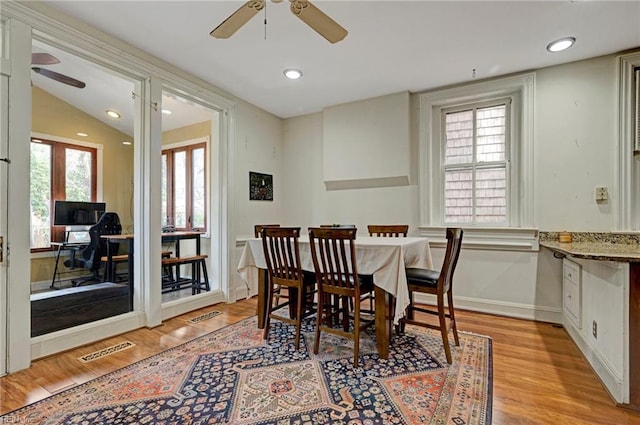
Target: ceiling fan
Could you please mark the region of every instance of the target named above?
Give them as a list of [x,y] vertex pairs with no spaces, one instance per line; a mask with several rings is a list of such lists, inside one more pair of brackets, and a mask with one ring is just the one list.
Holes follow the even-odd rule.
[[[307,0],[290,0],[290,11],[331,43],[335,43],[345,38],[349,32]],[[226,39],[232,35],[261,10],[265,7],[265,0],[249,0],[226,19],[217,27],[209,33],[216,38]],[[279,3],[284,0],[270,0],[275,3]]]
[[[87,85],[81,81],[66,75],[44,68],[35,66],[30,69],[41,75],[71,86],[79,88],[83,88]],[[32,59],[31,61],[32,65],[51,65],[60,63],[60,60],[48,53],[32,53]]]

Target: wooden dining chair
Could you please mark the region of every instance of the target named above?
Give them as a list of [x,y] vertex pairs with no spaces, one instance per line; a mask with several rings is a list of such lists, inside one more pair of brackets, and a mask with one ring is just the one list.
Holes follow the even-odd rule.
[[[417,268],[406,268],[406,275],[410,298],[410,304],[407,308],[407,316],[401,320],[400,329],[403,333],[405,324],[411,324],[440,330],[446,357],[448,364],[452,363],[451,349],[449,343],[448,332],[452,330],[456,346],[459,346],[459,341],[455,316],[452,291],[453,285],[453,275],[459,258],[463,233],[463,228],[446,228],[447,244],[444,260],[440,271]],[[419,306],[415,303],[414,296],[415,292],[435,295],[437,302],[435,310],[423,305]],[[438,316],[438,324],[420,320],[414,316],[416,311]],[[445,293],[447,298],[447,311],[445,311]]]
[[[314,280],[306,278],[301,268],[299,242],[300,227],[262,227],[262,238],[263,250],[267,265],[267,270],[269,278],[268,295],[266,306],[264,333],[264,339],[268,339],[271,318],[296,326],[295,349],[299,349],[301,326],[303,318],[316,312],[311,308],[311,304],[305,302],[306,295],[314,290]],[[282,303],[276,302],[276,288],[288,287],[290,296],[288,301]],[[275,311],[286,306],[295,301],[295,317],[285,316]],[[291,299],[295,295],[295,300]]]
[[407,225],[368,225],[368,231],[370,236],[389,237],[407,237],[409,226]]
[[[361,294],[373,292],[374,288],[372,281],[364,283],[359,279],[356,261],[356,248],[355,243],[357,228],[310,228],[309,233],[312,258],[316,275],[318,291],[318,311],[315,336],[314,353],[318,354],[321,331],[327,332],[354,340],[354,366],[358,368],[359,358],[359,343],[361,331],[376,323],[374,318],[362,320],[361,315]],[[351,327],[349,309],[350,301],[353,306],[353,327]]]
[[254,238],[258,238],[262,236],[262,229],[266,227],[281,227],[281,225],[279,224],[258,224],[254,225]]
[[[409,225],[368,225],[369,236],[374,237],[407,237]],[[369,300],[370,302],[370,310],[373,311],[374,307],[374,298],[373,294],[368,294],[363,297],[362,301]]]
[[[255,224],[254,227],[254,238],[262,238],[262,229],[268,227],[281,227],[281,224]],[[288,298],[288,294],[285,294],[281,287],[278,286],[275,290],[276,297],[275,300],[275,305],[279,304],[281,298]],[[266,279],[269,279],[268,275]]]

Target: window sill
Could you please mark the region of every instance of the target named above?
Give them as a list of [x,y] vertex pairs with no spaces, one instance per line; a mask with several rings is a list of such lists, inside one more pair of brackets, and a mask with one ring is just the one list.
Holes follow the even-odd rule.
[[[491,250],[536,252],[539,251],[539,230],[532,228],[498,228],[476,227],[463,227],[464,233],[462,245],[466,249]],[[445,247],[447,242],[445,232],[447,226],[421,226],[419,229],[420,235],[429,239],[431,247]]]

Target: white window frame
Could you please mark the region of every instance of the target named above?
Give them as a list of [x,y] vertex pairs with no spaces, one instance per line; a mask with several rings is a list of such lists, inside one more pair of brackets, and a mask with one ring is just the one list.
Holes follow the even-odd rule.
[[616,190],[619,194],[615,226],[616,231],[635,231],[640,230],[640,199],[640,161],[633,155],[640,155],[640,146],[636,146],[635,133],[635,122],[637,118],[634,104],[635,100],[634,86],[635,68],[640,67],[640,51],[618,57],[618,88],[619,92],[618,119],[619,126],[618,131],[617,158],[614,167]]
[[[211,220],[212,214],[210,197],[212,192],[211,183],[210,156],[211,158],[210,136],[205,136],[203,137],[165,144],[162,145],[161,154],[166,150],[177,149],[205,143],[205,188],[207,192],[207,197],[206,223],[206,232],[202,237],[209,238],[211,234]],[[162,217],[163,221],[166,217]]]
[[[68,138],[44,133],[35,132],[31,131],[31,139],[42,139],[65,144],[96,149],[96,155],[97,161],[96,168],[96,201],[103,201],[103,188],[104,184],[103,177],[104,147],[102,144]],[[54,257],[56,253],[53,249],[52,250],[31,252],[30,259]]]
[[[499,225],[507,225],[512,222],[512,211],[510,199],[512,190],[511,183],[510,168],[511,148],[511,111],[512,97],[499,97],[471,103],[444,108],[439,108],[440,122],[440,172],[439,176],[440,180],[440,199],[442,199],[442,204],[439,211],[443,225],[455,225],[487,227]],[[507,184],[506,191],[507,213],[507,223],[490,223],[484,224],[473,222],[446,222],[444,213],[445,207],[445,185],[446,171],[455,169],[466,170],[471,170],[475,176],[476,171],[487,166],[495,165],[500,163],[504,163]],[[475,111],[479,109],[500,105],[505,104],[505,129],[506,133],[505,142],[505,160],[492,162],[483,163],[476,160],[477,151],[476,116],[473,112],[474,122],[473,149],[473,157],[471,162],[464,164],[445,164],[446,142],[446,115],[449,113],[454,113],[472,109]],[[476,196],[475,195],[475,178],[474,176],[473,198],[473,208],[475,217]]]
[[419,95],[420,113],[419,159],[420,227],[422,235],[438,239],[442,234],[445,227],[443,213],[444,201],[441,165],[441,110],[455,106],[508,97],[512,99],[510,139],[512,145],[508,148],[510,153],[510,222],[508,226],[492,227],[465,224],[465,237],[467,244],[489,249],[538,250],[538,230],[534,228],[534,178],[533,174],[534,146],[534,125],[535,73],[523,74],[428,92]]

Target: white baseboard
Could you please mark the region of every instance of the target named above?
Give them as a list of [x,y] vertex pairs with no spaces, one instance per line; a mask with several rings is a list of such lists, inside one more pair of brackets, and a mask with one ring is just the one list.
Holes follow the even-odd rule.
[[234,301],[233,302],[249,298],[249,290],[247,286],[243,285],[244,286],[237,286],[231,290],[231,295],[230,300]]
[[92,322],[31,338],[31,356],[32,360],[44,357],[117,335],[142,327],[145,323],[145,317],[144,313],[138,312],[132,312]]
[[185,313],[216,304],[225,302],[224,293],[219,290],[212,291],[171,301],[162,304],[162,309],[161,316],[163,321],[173,317],[181,315]]
[[[461,309],[510,317],[561,324],[562,322],[562,309],[515,303],[465,297],[454,297],[454,304],[457,309]],[[435,296],[424,294],[415,294],[416,302],[432,305],[436,305]]]
[[581,334],[569,320],[565,319],[563,324],[568,334],[577,346],[593,369],[613,399],[618,403],[629,403],[629,400],[625,398],[626,391],[624,390],[623,379],[615,373],[613,368],[608,361],[597,348],[593,347]]

